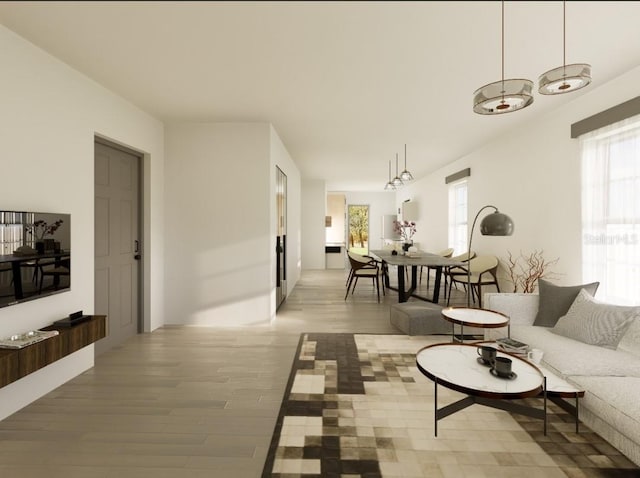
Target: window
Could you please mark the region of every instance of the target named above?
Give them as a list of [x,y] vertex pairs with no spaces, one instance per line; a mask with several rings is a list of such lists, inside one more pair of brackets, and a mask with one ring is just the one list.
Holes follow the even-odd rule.
[[583,279],[590,281],[599,281],[598,297],[613,303],[632,305],[637,304],[640,297],[640,205],[640,115],[580,136],[582,168],[582,249]]
[[467,180],[465,179],[449,184],[449,210],[448,219],[449,217],[448,237],[449,247],[454,248],[454,255],[465,253],[467,249]]

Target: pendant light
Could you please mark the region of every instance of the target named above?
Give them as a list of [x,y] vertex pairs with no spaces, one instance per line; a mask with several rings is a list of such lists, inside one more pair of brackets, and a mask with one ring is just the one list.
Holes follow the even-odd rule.
[[398,172],[398,155],[396,152],[396,175],[392,181],[393,185],[397,188],[399,188],[403,186],[404,185],[402,179],[399,177]]
[[525,79],[504,79],[504,0],[502,2],[502,80],[488,84],[480,88],[474,92],[473,107],[473,111],[479,114],[488,115],[493,115],[511,112],[524,108],[533,103],[533,98],[532,93],[533,85],[532,81]]
[[407,170],[407,162],[406,164],[407,157],[406,150],[407,152],[406,143],[404,146],[405,157],[404,160],[404,169],[401,174],[400,177],[402,181],[406,182],[413,181],[413,177],[411,173]]
[[394,190],[396,189],[396,188],[391,179],[391,161],[389,161],[389,170],[388,181],[383,189],[387,191]]
[[539,93],[545,95],[553,95],[566,93],[575,91],[589,85],[591,81],[591,66],[588,64],[566,64],[566,1],[563,0],[563,66],[555,68],[544,73],[539,78]]

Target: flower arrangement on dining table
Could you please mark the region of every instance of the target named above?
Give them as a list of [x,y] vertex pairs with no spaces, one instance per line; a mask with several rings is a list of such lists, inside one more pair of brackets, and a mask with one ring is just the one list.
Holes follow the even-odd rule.
[[394,220],[394,231],[402,237],[403,243],[411,245],[413,242],[412,238],[416,231],[416,223],[413,221],[400,221]]

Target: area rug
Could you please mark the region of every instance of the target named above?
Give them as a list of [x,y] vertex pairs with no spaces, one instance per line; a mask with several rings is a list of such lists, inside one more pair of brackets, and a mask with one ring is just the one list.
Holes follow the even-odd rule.
[[[410,337],[402,335],[378,335],[309,333],[302,334],[263,472],[262,477],[367,477],[453,477],[507,477],[546,478],[565,477],[639,478],[640,469],[582,423],[578,434],[572,418],[557,406],[549,404],[548,435],[543,434],[541,421],[479,405],[475,405],[439,421],[438,438],[434,437],[434,384],[415,367],[415,354],[421,347],[442,341],[442,337]],[[461,394],[439,386],[438,393],[439,406],[462,398]],[[536,399],[526,399],[532,405]]]

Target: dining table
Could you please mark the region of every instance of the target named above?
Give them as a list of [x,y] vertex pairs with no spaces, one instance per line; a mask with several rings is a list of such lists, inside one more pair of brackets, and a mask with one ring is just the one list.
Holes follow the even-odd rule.
[[[394,255],[392,250],[370,250],[368,254],[383,263],[383,278],[385,287],[398,292],[398,299],[400,303],[405,302],[412,297],[437,304],[439,300],[440,286],[444,267],[463,266],[465,263],[441,256],[441,255],[424,251],[406,253],[398,252]],[[418,282],[418,267],[425,266],[435,269],[435,277],[433,293],[431,298],[420,295],[416,293]],[[388,265],[396,266],[397,270],[397,287],[392,287],[389,282]],[[411,271],[409,288],[406,287],[405,274],[405,270],[410,267]]]
[[[21,300],[25,298],[25,293],[23,289],[22,265],[26,263],[31,263],[35,268],[44,265],[39,262],[45,259],[51,259],[56,265],[69,263],[71,254],[70,251],[47,251],[43,253],[23,254],[8,254],[0,255],[0,264],[10,264],[13,276],[14,300]],[[59,282],[59,277],[54,277],[54,283]]]

